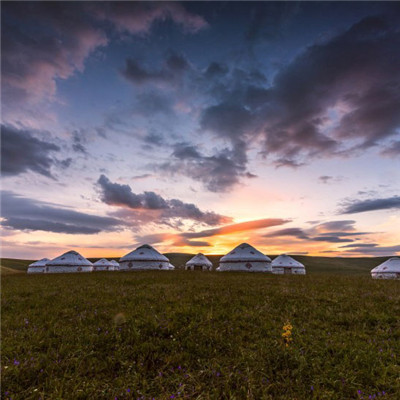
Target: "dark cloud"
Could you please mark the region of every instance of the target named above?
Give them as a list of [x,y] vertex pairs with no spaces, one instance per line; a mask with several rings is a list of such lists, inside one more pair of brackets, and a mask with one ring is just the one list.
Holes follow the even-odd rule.
[[355,244],[343,245],[345,246],[340,246],[340,248],[356,248],[354,247],[360,248],[364,248],[377,247],[378,245],[379,244],[371,243],[353,243]]
[[137,60],[129,58],[125,60],[125,67],[121,72],[126,79],[132,83],[137,85],[152,84],[175,85],[182,77],[186,70],[190,69],[190,65],[184,56],[173,52],[165,58],[163,66],[158,69],[151,69],[139,64]]
[[343,243],[348,242],[353,242],[353,237],[369,234],[369,232],[357,232],[354,226],[355,221],[351,220],[342,220],[340,221],[331,221],[319,224],[316,225],[308,229],[294,228],[290,228],[274,231],[264,235],[262,237],[272,238],[276,238],[288,236],[298,239],[313,242]]
[[245,151],[246,147],[244,143],[240,146],[239,141],[233,150],[225,149],[211,156],[202,155],[195,146],[183,143],[175,145],[171,160],[163,164],[155,166],[158,171],[174,175],[178,173],[189,177],[202,183],[210,192],[223,192],[231,190],[235,185],[239,183],[242,177],[251,178],[256,176],[246,170],[247,158]]
[[334,177],[332,176],[323,175],[318,178],[318,181],[321,183],[327,184],[333,181]]
[[72,139],[73,143],[72,146],[72,150],[77,153],[81,153],[85,155],[85,157],[88,153],[86,148],[84,144],[85,142],[82,132],[76,131],[74,131],[72,135]]
[[97,47],[107,45],[105,33],[95,27],[84,10],[84,5],[77,3],[43,2],[26,2],[22,8],[19,2],[4,4],[2,8],[2,77],[3,99],[7,99],[7,105],[11,102],[17,103],[23,100],[36,101],[40,100],[44,97],[50,98],[56,94],[56,79],[67,79],[77,70],[82,71],[84,67],[84,61]]
[[237,137],[242,138],[246,131],[250,126],[253,118],[250,112],[242,106],[236,104],[222,103],[215,106],[212,106],[204,110],[200,122],[201,128],[212,132],[216,134],[230,138],[236,139]]
[[313,228],[315,230],[319,232],[317,233],[323,233],[327,232],[329,233],[333,231],[341,231],[348,232],[355,231],[354,224],[357,222],[354,220],[341,220],[337,221],[332,221],[321,223],[317,225]]
[[[385,138],[394,134],[400,123],[400,90],[400,54],[397,50],[400,43],[399,32],[381,17],[370,17],[359,22],[343,33],[323,43],[311,46],[277,74],[271,92],[271,101],[267,102],[263,111],[266,115],[265,134],[265,143],[266,151],[297,161],[306,157],[316,157],[330,155],[344,150],[339,141],[344,142],[358,140],[358,146],[368,147]],[[329,137],[324,127],[328,119],[328,110],[340,104],[345,105],[347,109],[343,116],[339,117],[335,128]]]
[[182,26],[183,30],[189,33],[194,33],[208,26],[207,22],[200,16],[190,12],[186,9],[184,5],[176,2],[106,2],[102,3],[96,3],[91,6],[92,13],[98,18],[113,23],[119,31],[142,35],[148,33],[155,22],[160,21],[171,20],[178,25]]
[[130,186],[111,182],[105,175],[101,175],[97,183],[100,190],[100,198],[106,204],[125,207],[134,210],[147,210],[160,211],[159,215],[153,215],[151,218],[160,223],[166,223],[172,219],[185,219],[195,221],[212,226],[231,221],[231,218],[220,215],[209,211],[205,212],[200,210],[195,204],[189,203],[185,203],[178,199],[172,199],[166,200],[159,195],[153,192],[145,192],[141,194],[134,194]]
[[11,126],[5,125],[1,125],[1,168],[3,176],[11,176],[20,174],[28,171],[32,171],[48,177],[53,178],[51,168],[57,163],[50,153],[60,151],[60,148],[55,144],[36,138],[33,133],[27,130],[21,130]]
[[319,241],[332,243],[336,243],[353,242],[353,240],[352,239],[348,239],[342,238],[338,236],[326,235],[322,235],[324,236],[320,236],[314,237],[313,236],[312,241]]
[[229,69],[226,64],[215,62],[211,62],[213,63],[210,63],[205,72],[204,75],[206,79],[212,79],[226,75],[228,73]]
[[366,247],[361,245],[360,245],[349,249],[346,249],[345,252],[351,254],[349,253],[354,253],[367,255],[374,256],[392,256],[400,253],[400,245],[388,246],[377,246],[379,245]]
[[171,77],[167,72],[163,70],[157,71],[151,71],[146,69],[142,66],[136,61],[132,59],[127,59],[125,67],[121,72],[124,77],[133,83],[138,84],[145,84],[151,82],[151,83],[168,82]]
[[104,217],[82,213],[65,208],[57,207],[41,201],[30,199],[8,191],[1,191],[2,213],[3,220],[0,225],[19,230],[40,230],[50,232],[73,234],[93,234],[105,231],[114,231],[123,227],[123,222],[117,219],[109,217]]
[[292,236],[301,239],[309,239],[308,235],[303,229],[299,228],[289,228],[285,229],[279,230],[263,235],[263,237],[273,237]]
[[351,201],[344,205],[340,213],[343,214],[348,214],[365,212],[372,211],[394,209],[400,209],[400,196],[396,196],[389,198],[374,199],[362,200],[355,200]]

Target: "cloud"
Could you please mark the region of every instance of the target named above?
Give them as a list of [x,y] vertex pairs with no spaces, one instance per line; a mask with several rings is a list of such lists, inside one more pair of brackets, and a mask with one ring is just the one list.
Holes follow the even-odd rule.
[[[400,81],[400,56],[397,50],[400,42],[399,32],[381,17],[369,17],[362,20],[343,33],[323,43],[312,45],[277,74],[271,92],[272,101],[268,103],[263,111],[268,114],[275,110],[276,117],[269,115],[265,127],[265,144],[266,150],[292,160],[304,160],[306,156],[317,157],[338,153],[341,146],[339,142],[359,140],[358,146],[368,147],[373,145],[378,141],[394,134],[400,123],[400,116],[398,112],[400,105],[399,85]],[[333,110],[337,113],[336,124],[330,131],[326,129],[326,123],[330,120],[329,112]]]
[[1,147],[1,170],[4,176],[14,176],[28,171],[32,171],[53,179],[51,169],[57,162],[51,155],[52,152],[59,152],[60,148],[54,144],[37,138],[33,136],[31,131],[18,129],[9,125],[1,125],[2,140]]
[[351,232],[355,231],[355,229],[354,225],[356,221],[354,220],[340,220],[336,221],[332,221],[321,223],[312,228],[319,233],[326,233],[326,232],[330,233],[334,231],[338,231]]
[[359,244],[360,245],[355,244],[354,247],[345,250],[346,253],[354,253],[367,255],[374,256],[392,256],[400,253],[400,245],[386,246],[379,246],[375,244],[370,245],[366,246]]
[[187,11],[182,4],[174,2],[108,2],[95,4],[92,9],[97,18],[113,23],[120,32],[127,32],[134,34],[142,35],[148,33],[155,22],[160,21],[171,20],[182,27],[184,31],[191,33],[195,33],[208,26],[207,22],[200,16]]
[[231,221],[231,218],[217,214],[213,212],[200,210],[195,204],[189,203],[185,203],[178,199],[172,199],[166,200],[159,195],[153,192],[145,192],[141,194],[134,194],[130,186],[111,182],[105,175],[101,175],[97,182],[98,187],[100,190],[100,199],[106,204],[128,208],[128,209],[141,211],[146,210],[161,211],[156,215],[150,216],[160,223],[165,223],[172,219],[190,220],[195,221],[212,226]]
[[342,214],[348,214],[365,212],[372,211],[384,210],[393,209],[400,209],[400,196],[396,196],[388,198],[373,199],[363,200],[355,200],[351,201],[344,205],[344,206],[340,212]]
[[188,232],[181,234],[181,236],[189,239],[196,238],[210,237],[238,233],[240,232],[256,230],[284,224],[291,221],[286,219],[270,218],[266,218],[268,219],[263,219],[244,222],[227,225],[217,228],[204,230],[199,232]]
[[338,243],[353,242],[353,237],[369,234],[369,232],[357,232],[354,226],[355,222],[354,220],[341,220],[339,221],[331,221],[323,223],[320,223],[308,229],[296,228],[290,228],[274,231],[263,235],[263,237],[272,238],[277,238],[289,236],[301,240],[309,242],[319,242]]
[[119,229],[123,226],[123,222],[115,218],[98,216],[75,211],[65,208],[59,207],[37,200],[27,198],[9,191],[1,191],[2,211],[2,216],[3,220],[0,225],[19,230],[35,231],[38,230],[57,233],[78,234],[95,234],[104,231],[114,231]]
[[[243,143],[258,143],[264,156],[275,166],[298,168],[317,158],[326,157],[344,157],[370,147],[381,145],[391,136],[395,135],[400,126],[400,54],[398,50],[400,43],[400,32],[383,17],[368,17],[358,22],[345,31],[308,47],[289,63],[278,70],[270,84],[249,71],[233,70],[217,75],[202,85],[212,97],[212,104],[205,107],[200,116],[200,128],[219,138],[230,141],[234,149],[239,139]],[[258,34],[258,27],[250,36]],[[242,152],[246,157],[248,147]],[[244,157],[243,167],[248,163]]]
[[[97,3],[73,2],[69,3],[57,2],[28,2],[23,8],[19,2],[10,2],[2,6],[2,97],[5,101],[3,106],[10,114],[24,103],[21,117],[35,104],[48,100],[54,100],[57,88],[57,80],[70,78],[73,74],[84,70],[86,60],[100,48],[108,45],[111,36],[110,27],[115,27],[119,38],[128,33],[134,35],[144,35],[149,33],[151,28],[156,21],[171,20],[186,32],[195,33],[207,26],[207,22],[200,16],[187,11],[184,5],[172,2],[101,2]],[[177,56],[169,59],[170,69],[178,69],[183,66]],[[142,79],[146,79],[146,74],[137,67],[136,74],[142,74]],[[131,73],[135,74],[134,65],[130,65]]]
[[3,99],[7,99],[7,104],[12,103],[14,106],[22,101],[36,102],[46,98],[52,98],[56,93],[56,79],[67,79],[76,71],[82,71],[87,57],[97,48],[107,44],[105,33],[93,26],[84,11],[84,7],[78,3],[72,3],[66,4],[54,2],[28,3],[23,7],[18,3],[6,3],[2,8],[2,77]]
[[324,184],[330,184],[339,182],[343,180],[343,177],[341,176],[334,177],[334,176],[323,175],[319,177],[318,178],[318,182]]
[[390,157],[398,157],[400,154],[400,140],[396,141],[392,141],[390,144],[390,146],[385,147],[381,152],[382,155]]
[[263,237],[274,237],[291,236],[295,237],[299,239],[309,239],[309,237],[305,231],[303,229],[299,228],[289,228],[285,229],[279,230],[263,235]]

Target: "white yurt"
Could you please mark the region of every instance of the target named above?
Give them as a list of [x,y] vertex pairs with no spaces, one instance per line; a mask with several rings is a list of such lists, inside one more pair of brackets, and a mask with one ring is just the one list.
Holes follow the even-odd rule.
[[44,258],[42,259],[30,264],[28,267],[27,273],[29,274],[36,273],[45,273],[46,263],[51,260],[47,258]]
[[271,262],[270,258],[254,248],[250,245],[246,243],[242,243],[220,259],[218,271],[235,271],[258,272],[264,272],[271,273]]
[[119,269],[119,263],[115,260],[111,260],[112,265],[113,263],[113,269],[111,270],[115,271],[118,271]]
[[373,279],[400,279],[400,257],[392,257],[371,270],[371,275]]
[[170,263],[168,263],[168,269],[171,270],[175,270],[175,267]]
[[305,275],[306,273],[305,266],[301,263],[294,259],[288,255],[282,254],[275,258],[272,262],[272,272],[275,274],[288,274]]
[[119,271],[140,270],[169,270],[171,265],[168,258],[161,254],[155,249],[151,245],[146,244],[139,247],[133,251],[122,257],[119,261]]
[[110,271],[114,270],[114,264],[106,259],[103,258],[93,263],[93,271]]
[[194,270],[211,271],[213,265],[209,259],[203,254],[202,253],[198,253],[186,263],[185,268],[187,270]]
[[77,252],[75,251],[69,251],[54,259],[46,263],[46,273],[71,273],[88,272],[92,272],[93,268],[93,264],[88,260]]

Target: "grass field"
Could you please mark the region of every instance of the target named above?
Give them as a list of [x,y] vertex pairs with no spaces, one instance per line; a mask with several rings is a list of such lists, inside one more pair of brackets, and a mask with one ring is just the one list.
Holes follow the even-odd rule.
[[[2,399],[158,399],[367,399],[371,398],[400,399],[400,355],[400,285],[398,281],[373,281],[369,275],[320,273],[315,272],[305,276],[282,276],[258,274],[170,271],[172,272],[125,272],[60,275],[37,275],[15,274],[2,276]],[[285,346],[282,327],[288,322],[292,324],[291,341]]]

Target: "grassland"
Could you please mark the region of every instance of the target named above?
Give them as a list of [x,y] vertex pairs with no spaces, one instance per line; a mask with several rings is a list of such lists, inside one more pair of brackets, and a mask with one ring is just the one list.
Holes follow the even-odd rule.
[[[374,281],[368,276],[311,272],[308,276],[279,276],[259,274],[172,271],[174,272],[126,272],[60,275],[7,275],[2,277],[2,399],[162,399],[366,399],[370,398],[399,399],[400,387],[399,355],[400,351],[400,284],[395,281]],[[282,327],[288,321],[293,325],[292,340],[287,348],[284,344]]]

